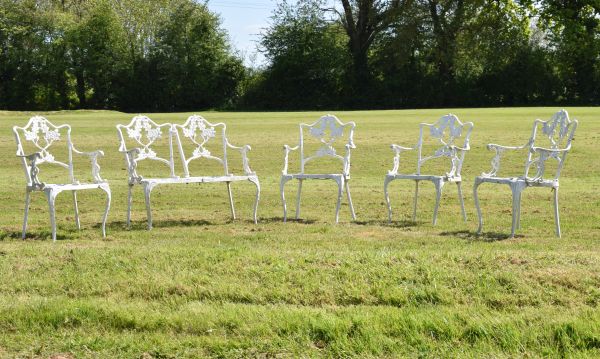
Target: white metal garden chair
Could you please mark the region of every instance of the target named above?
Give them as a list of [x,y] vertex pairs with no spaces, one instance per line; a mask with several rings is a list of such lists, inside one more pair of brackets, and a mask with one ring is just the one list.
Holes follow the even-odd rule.
[[[56,241],[56,225],[55,202],[57,195],[64,191],[72,191],[76,226],[80,230],[80,223],[77,199],[77,191],[93,189],[100,189],[106,192],[107,198],[102,223],[102,236],[106,237],[106,222],[111,202],[111,192],[108,183],[100,177],[100,167],[97,160],[105,154],[101,151],[87,152],[80,151],[75,148],[71,139],[71,127],[66,124],[56,126],[42,116],[33,116],[25,127],[14,126],[13,130],[17,145],[17,156],[21,158],[26,180],[26,190],[22,238],[26,238],[27,224],[31,192],[44,192],[48,201],[52,234],[52,240]],[[53,184],[41,182],[38,176],[40,171],[39,165],[46,163],[60,166],[68,170],[70,183],[62,184]],[[73,154],[85,156],[90,159],[93,183],[81,183],[74,177]],[[63,162],[57,160],[50,150],[54,143],[61,140],[61,130],[66,131],[66,139],[67,159]],[[31,146],[35,152],[27,154],[24,145]]]
[[[420,123],[420,130],[419,139],[415,147],[404,147],[392,143],[391,148],[395,153],[393,169],[386,176],[384,182],[384,192],[388,210],[388,221],[392,221],[392,209],[387,186],[394,180],[415,180],[415,190],[413,212],[413,221],[416,220],[419,186],[419,181],[430,181],[434,184],[436,191],[436,198],[433,216],[433,226],[437,221],[437,217],[443,186],[447,183],[456,183],[458,190],[458,194],[463,218],[466,222],[466,215],[461,186],[461,171],[466,153],[470,148],[469,142],[473,126],[472,122],[462,123],[454,114],[449,114],[442,117],[434,124]],[[424,163],[430,160],[445,157],[449,158],[451,166],[449,172],[441,175],[422,174],[421,170]],[[404,174],[398,173],[401,154],[406,151],[418,150],[416,174]],[[429,155],[423,155],[423,145],[427,135],[442,146]]]
[[[567,111],[561,110],[553,115],[550,120],[546,121],[538,119],[534,121],[530,139],[523,146],[504,146],[496,144],[488,144],[487,148],[496,153],[491,162],[492,170],[475,178],[474,189],[474,197],[479,219],[478,233],[481,233],[483,226],[482,214],[478,197],[478,186],[483,183],[506,184],[512,189],[512,218],[511,237],[514,237],[516,229],[520,228],[520,212],[522,191],[529,187],[547,187],[554,191],[554,211],[556,236],[561,237],[558,201],[559,177],[568,153],[569,153],[578,123],[577,120],[570,120]],[[515,177],[504,177],[498,176],[502,154],[507,151],[516,151],[518,150],[527,151],[524,171],[523,175]],[[546,162],[550,159],[557,160],[557,167],[553,177],[549,178],[545,177]],[[548,148],[539,146],[541,141],[547,141]],[[534,166],[535,174],[530,177],[530,170]],[[541,137],[537,135],[541,129]]]
[[[336,224],[339,220],[339,213],[342,195],[345,188],[353,221],[356,217],[349,189],[351,149],[355,148],[353,137],[355,122],[342,123],[336,116],[327,115],[322,117],[313,124],[307,124],[301,123],[299,127],[299,142],[297,146],[291,147],[284,144],[284,164],[280,184],[280,189],[284,215],[284,222],[287,221],[287,209],[284,191],[285,184],[289,181],[295,179],[299,180],[296,207],[296,220],[300,215],[300,206],[303,181],[311,179],[328,180],[334,180],[338,186],[338,192],[335,219]],[[320,158],[333,158],[342,162],[342,170],[337,173],[305,173],[305,164]],[[300,173],[288,173],[288,162],[290,151],[299,151]],[[316,139],[320,147],[307,157],[305,151],[305,140],[307,136]],[[344,147],[344,155],[339,155],[334,146],[338,139],[343,140],[346,136],[348,140]]]
[[[251,181],[256,187],[256,195],[254,205],[254,222],[257,223],[257,211],[260,194],[260,185],[256,173],[251,171],[247,154],[251,147],[247,145],[241,147],[233,146],[226,137],[226,125],[222,123],[211,124],[202,117],[197,115],[190,116],[183,125],[174,125],[167,123],[159,125],[147,117],[139,115],[134,117],[128,125],[117,125],[121,143],[120,151],[124,153],[128,170],[129,183],[127,221],[129,227],[131,220],[132,194],[134,185],[139,184],[143,187],[146,205],[148,229],[152,229],[152,218],[150,197],[153,189],[158,185],[170,184],[207,183],[224,182],[227,186],[232,217],[236,218],[231,189],[231,182],[240,181]],[[189,165],[191,161],[203,158],[216,161],[223,166],[224,172],[222,176],[190,176]],[[170,176],[158,178],[144,178],[137,173],[137,163],[146,159],[153,160],[163,163],[169,167]],[[228,148],[241,152],[244,175],[234,175],[230,173],[227,154]],[[164,130],[168,137],[169,159],[159,157],[152,147],[156,140],[165,135]],[[205,147],[209,141],[217,137],[217,131],[219,131],[222,139],[222,157],[213,154]],[[183,177],[175,174],[174,147],[175,143],[179,152],[183,166]],[[189,140],[194,149],[190,157],[186,156],[181,136]],[[125,135],[139,146],[128,150],[126,143]]]

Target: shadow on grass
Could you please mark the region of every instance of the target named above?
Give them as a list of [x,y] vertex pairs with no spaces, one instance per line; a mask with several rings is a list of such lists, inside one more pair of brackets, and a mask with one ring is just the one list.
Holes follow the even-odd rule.
[[[38,241],[52,240],[52,235],[50,231],[38,231],[36,232],[28,231],[26,235],[25,240],[34,240]],[[20,231],[0,231],[0,241],[11,240],[21,240],[22,232]],[[57,230],[56,240],[65,240],[72,239],[72,236],[64,234]],[[65,230],[70,234],[75,232],[73,231]]]
[[397,228],[407,228],[419,226],[419,222],[414,221],[410,220],[405,220],[393,221],[389,222],[386,220],[368,220],[366,221],[357,221],[351,222],[357,225],[366,226],[377,226]]
[[[259,218],[258,220],[258,224],[282,223],[286,223],[283,221],[283,217],[271,217],[267,218]],[[311,219],[301,219],[303,218],[297,219],[288,217],[287,220],[288,223],[310,224],[312,224],[316,223],[316,221]],[[253,220],[252,220],[247,221],[253,224]]]
[[[153,228],[183,227],[202,226],[212,226],[217,225],[216,223],[204,220],[158,220],[153,222]],[[147,220],[142,220],[140,221],[132,221],[129,229],[125,221],[114,221],[107,223],[107,232],[109,229],[116,230],[147,230]],[[98,224],[93,225],[94,228],[101,228],[101,223],[96,223]],[[229,221],[225,223],[232,223]]]
[[[511,239],[510,235],[509,233],[491,232],[484,232],[479,234],[474,231],[463,230],[461,231],[457,231],[443,232],[439,235],[455,237],[470,241],[477,241],[492,242],[506,240]],[[515,235],[515,238],[523,238],[523,235]]]

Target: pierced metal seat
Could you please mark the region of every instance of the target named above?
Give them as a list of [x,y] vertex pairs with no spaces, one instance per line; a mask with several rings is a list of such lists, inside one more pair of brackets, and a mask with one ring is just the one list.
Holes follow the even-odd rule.
[[[551,188],[554,192],[554,211],[556,236],[561,237],[558,201],[559,177],[568,153],[570,151],[576,128],[578,124],[577,120],[570,120],[567,111],[561,110],[553,115],[551,119],[547,121],[538,119],[534,121],[530,138],[527,143],[521,146],[504,146],[496,144],[487,144],[488,150],[494,151],[495,155],[492,160],[492,170],[475,178],[474,189],[474,198],[479,220],[478,234],[482,232],[483,224],[481,209],[478,197],[478,188],[483,183],[504,184],[510,186],[512,193],[512,216],[511,237],[514,237],[516,229],[520,229],[521,205],[522,191],[529,187],[540,187]],[[524,173],[520,176],[504,177],[498,175],[502,154],[507,151],[517,151],[522,150],[527,151]],[[552,158],[558,162],[557,169],[553,178],[544,178],[547,160]],[[540,140],[537,136],[539,128],[548,142],[550,148],[538,147]],[[533,177],[529,173],[532,166],[536,167],[536,173]]]
[[[394,144],[390,145],[395,154],[393,169],[389,171],[384,180],[384,193],[388,209],[388,221],[392,221],[392,209],[388,189],[389,184],[395,180],[415,180],[415,190],[413,210],[413,221],[416,220],[419,186],[419,181],[429,181],[434,184],[436,191],[436,199],[433,217],[433,226],[437,221],[437,217],[443,186],[447,183],[456,183],[463,218],[466,222],[466,215],[461,185],[462,181],[461,171],[465,155],[470,148],[469,142],[474,123],[468,122],[463,124],[455,115],[449,114],[442,117],[434,124],[420,123],[420,130],[419,139],[415,147],[405,147]],[[451,161],[450,171],[442,175],[421,174],[421,169],[424,163],[430,160],[446,157]],[[415,174],[404,174],[398,173],[401,154],[406,151],[416,150],[418,151],[417,169]],[[427,134],[442,145],[431,155],[423,157],[423,144]],[[456,143],[462,140],[462,146]]]
[[[121,144],[120,152],[124,153],[128,170],[129,184],[128,199],[127,222],[129,228],[131,220],[132,194],[133,188],[136,184],[142,185],[145,195],[148,229],[152,229],[151,193],[155,186],[169,184],[206,183],[224,182],[227,186],[232,217],[236,219],[235,211],[231,189],[231,183],[237,181],[250,181],[256,186],[256,195],[253,215],[255,224],[257,221],[257,212],[260,195],[260,187],[258,176],[250,169],[247,154],[251,149],[249,145],[240,147],[232,145],[226,137],[226,125],[222,123],[212,124],[199,115],[191,115],[183,125],[175,125],[168,123],[159,125],[147,117],[139,115],[134,117],[128,125],[117,125]],[[189,165],[192,160],[206,159],[218,162],[224,169],[224,176],[190,176]],[[169,166],[170,176],[159,178],[147,178],[140,176],[137,172],[137,163],[147,159],[157,161]],[[227,153],[228,148],[239,151],[242,157],[242,167],[245,175],[235,175],[229,172]],[[164,129],[168,132],[169,159],[159,157],[152,147],[156,140],[162,137]],[[219,135],[222,139],[221,145],[222,151],[222,158],[213,154],[204,146]],[[174,149],[175,143],[179,152],[183,167],[183,176],[177,176],[175,172]],[[180,132],[184,138],[188,139],[194,148],[193,153],[187,158],[181,137]],[[140,146],[132,149],[127,149],[125,135]]]
[[[57,195],[64,191],[72,191],[76,226],[80,229],[80,223],[77,198],[77,190],[101,189],[106,193],[107,197],[102,223],[102,236],[106,237],[106,222],[111,202],[111,191],[108,183],[100,177],[100,167],[97,160],[105,154],[99,150],[92,152],[83,152],[76,149],[71,139],[71,127],[67,124],[56,126],[42,116],[33,116],[25,127],[14,126],[13,130],[17,145],[17,156],[21,158],[26,180],[26,192],[22,238],[25,239],[26,235],[31,193],[37,191],[45,193],[48,202],[52,235],[52,240],[56,241],[56,225],[55,202]],[[39,164],[55,164],[68,170],[70,183],[56,184],[41,182],[38,176],[40,171]],[[81,183],[74,177],[73,154],[84,156],[90,158],[93,183]],[[64,162],[58,161],[50,151],[50,149],[54,143],[61,140],[61,130],[66,130],[67,160]],[[33,146],[35,153],[25,154],[24,143],[21,138],[22,133],[25,142]]]
[[[338,186],[338,192],[335,219],[337,224],[339,220],[339,213],[342,195],[345,189],[351,212],[352,219],[356,221],[356,217],[351,197],[349,185],[350,175],[350,150],[356,148],[353,141],[353,135],[355,126],[354,122],[343,123],[336,117],[332,115],[327,115],[322,117],[313,124],[307,124],[301,123],[299,126],[299,145],[292,147],[284,144],[284,166],[282,173],[280,184],[280,190],[284,214],[284,222],[287,221],[287,208],[284,190],[285,184],[289,181],[294,179],[299,180],[296,207],[296,219],[299,219],[300,213],[300,206],[303,181],[311,179],[324,180],[334,180]],[[342,162],[342,171],[339,173],[305,173],[305,165],[320,158],[332,158]],[[288,173],[289,154],[293,151],[299,151],[300,172],[296,173]],[[319,146],[315,153],[307,157],[305,155],[305,130],[309,136],[317,141]],[[339,155],[334,147],[336,140],[346,137],[344,133],[347,129],[347,136],[348,140],[344,147],[345,151],[345,155]]]

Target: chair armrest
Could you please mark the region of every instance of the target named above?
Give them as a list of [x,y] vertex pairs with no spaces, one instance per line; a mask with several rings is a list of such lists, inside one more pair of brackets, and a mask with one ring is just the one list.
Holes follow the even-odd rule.
[[137,174],[137,162],[135,156],[141,152],[140,148],[137,147],[129,150],[122,148],[118,150],[125,155],[129,179],[129,184],[131,185],[137,183],[143,179],[143,177]]
[[232,145],[227,139],[226,145],[227,143],[227,147],[240,151],[242,158],[242,163],[243,169],[246,175],[255,175],[255,172],[252,171],[249,166],[249,160],[247,154],[247,152],[251,150],[251,146],[250,145],[246,145],[242,146],[241,147]]
[[37,161],[42,158],[41,152],[37,152],[27,155],[16,155],[22,158],[29,162],[29,174],[31,181],[31,185],[36,188],[41,189],[45,187],[45,183],[41,182],[38,177],[39,169],[37,165]]
[[393,144],[390,146],[394,153],[395,153],[393,161],[394,162],[394,166],[392,170],[388,171],[389,176],[390,175],[396,175],[398,172],[399,167],[400,163],[400,156],[402,152],[407,151],[414,150],[414,146],[413,148],[401,146],[399,145]]
[[100,167],[98,162],[98,158],[104,156],[104,151],[98,150],[91,152],[84,152],[78,150],[73,146],[72,148],[73,152],[79,155],[90,157],[89,158],[91,162],[91,167],[92,177],[95,183],[100,183],[107,182],[100,177]]
[[284,175],[287,175],[288,167],[289,154],[291,151],[295,151],[299,149],[299,145],[292,147],[291,147],[288,145],[284,145],[284,167],[282,171],[283,176]]
[[495,154],[491,161],[492,169],[488,172],[483,172],[482,175],[484,177],[492,177],[496,176],[500,168],[501,159],[502,155],[505,151],[509,151],[520,150],[524,149],[531,145],[531,140],[525,144],[520,146],[507,146],[496,144],[488,144],[487,149],[495,152]]

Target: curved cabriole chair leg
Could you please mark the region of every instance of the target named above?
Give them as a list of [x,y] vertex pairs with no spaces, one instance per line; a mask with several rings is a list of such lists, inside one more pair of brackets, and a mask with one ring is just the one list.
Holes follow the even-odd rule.
[[335,222],[339,224],[339,213],[341,205],[341,202],[344,185],[344,179],[340,177],[341,178],[336,178],[336,182],[338,185],[338,194],[336,207]]
[[520,187],[517,183],[511,183],[510,187],[512,192],[512,217],[511,234],[510,238],[514,238],[516,230],[518,219],[520,208],[520,198],[522,189]]
[[384,181],[384,194],[387,206],[388,212],[388,222],[391,223],[392,219],[392,209],[390,200],[389,195],[389,190],[388,192],[389,183],[395,178],[388,176],[387,175]]
[[52,238],[53,241],[56,241],[56,223],[55,204],[55,200],[58,193],[52,190],[47,190],[46,193],[49,209],[50,222],[51,226]]
[[258,220],[257,214],[258,206],[260,198],[260,184],[258,178],[250,178],[249,181],[253,183],[256,187],[256,195],[253,208],[253,219],[255,224],[257,224]]
[[300,210],[301,196],[303,181],[302,179],[297,180],[299,181],[297,194],[296,205],[296,211],[295,216],[296,220],[298,220],[300,216]]
[[351,214],[353,221],[356,221],[356,216],[350,192],[349,183],[349,181],[346,181],[345,183],[347,198],[349,203],[350,211],[351,209]]
[[282,176],[280,183],[280,193],[282,202],[283,210],[283,221],[286,222],[287,222],[287,209],[284,190],[285,184],[285,183],[290,180]]
[[105,210],[103,215],[102,226],[102,234],[105,239],[106,235],[106,224],[111,204],[111,193],[110,188],[108,185],[104,185],[100,187],[103,191],[105,191],[107,196],[106,201]]
[[151,202],[151,193],[153,189],[153,186],[149,184],[145,184],[144,187],[145,199],[147,214],[147,222],[148,230],[152,230],[152,223]]
[[444,186],[444,182],[440,181],[435,181],[434,183],[436,191],[436,199],[434,211],[433,220],[433,225],[436,225],[437,221],[437,216],[441,198],[443,186]]
[[461,207],[461,211],[463,218],[464,222],[467,222],[467,218],[464,201],[464,197],[462,192],[461,183],[462,182],[456,182],[457,186],[459,199]]
[[474,201],[476,208],[478,216],[478,226],[477,233],[481,235],[483,226],[482,214],[478,197],[478,188],[481,183],[478,179],[475,179],[473,190]]
[[30,200],[31,192],[28,190],[26,190],[25,203],[24,214],[24,218],[22,230],[22,239],[26,238],[27,225],[28,219],[28,215],[30,204]]

